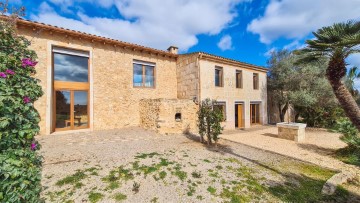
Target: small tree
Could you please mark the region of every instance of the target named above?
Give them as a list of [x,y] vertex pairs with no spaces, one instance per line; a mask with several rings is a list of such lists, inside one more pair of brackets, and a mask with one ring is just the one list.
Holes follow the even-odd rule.
[[7,3],[0,3],[0,15],[3,17],[0,20],[0,181],[0,202],[40,202],[40,198],[41,186],[40,182],[41,178],[41,157],[35,152],[40,148],[34,137],[38,134],[40,117],[33,104],[42,94],[42,90],[38,80],[33,77],[35,73],[36,55],[34,51],[28,49],[30,42],[24,37],[16,35],[16,21],[19,15],[23,14],[24,8],[17,10],[12,9],[13,14],[5,18],[3,16],[9,12],[7,8]]
[[198,113],[198,123],[199,131],[201,142],[205,141],[204,140],[204,137],[206,134],[207,138],[207,143],[208,145],[212,144],[212,141],[214,141],[216,146],[219,138],[219,136],[222,132],[223,131],[223,127],[221,127],[221,122],[224,120],[222,111],[218,108],[215,108],[216,102],[217,104],[216,100],[211,100],[207,98],[201,102],[200,107]]

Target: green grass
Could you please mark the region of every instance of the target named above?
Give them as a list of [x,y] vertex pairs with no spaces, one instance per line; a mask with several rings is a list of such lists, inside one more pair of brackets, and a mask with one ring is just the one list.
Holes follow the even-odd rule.
[[203,159],[204,162],[209,163],[213,163],[211,161],[207,159]]
[[201,200],[205,199],[204,198],[203,196],[199,195],[196,197],[196,199]]
[[330,196],[326,196],[322,195],[321,191],[323,186],[327,179],[331,177],[334,172],[330,170],[324,169],[316,166],[310,165],[305,165],[305,167],[300,168],[302,172],[308,175],[301,175],[289,174],[287,178],[288,179],[284,184],[280,184],[275,186],[269,187],[268,190],[271,194],[285,202],[335,202],[346,202],[349,194],[344,188],[338,187],[336,193]]
[[158,197],[155,197],[151,199],[150,202],[153,203],[157,203],[158,201]]
[[197,171],[195,171],[191,173],[192,177],[195,178],[201,178],[202,177],[201,172]]
[[120,202],[127,199],[127,196],[126,195],[119,192],[120,193],[116,193],[113,197],[113,199],[114,199],[118,202]]
[[195,187],[191,186],[188,186],[187,195],[189,196],[193,196],[193,194],[194,194],[196,190],[195,191]]
[[136,158],[134,159],[139,159],[154,158],[152,157],[157,156],[162,155],[156,152],[151,152],[153,153],[140,153],[134,157]]
[[60,186],[62,186],[67,184],[71,184],[75,185],[80,183],[79,182],[87,177],[87,175],[82,171],[78,170],[75,174],[64,177],[66,178],[61,179],[58,181],[57,181],[55,185]]
[[215,194],[217,190],[214,188],[210,186],[207,188],[207,190],[210,194],[215,195]]
[[110,190],[114,190],[120,187],[120,184],[118,182],[114,181],[112,183],[111,181],[107,187],[106,186],[107,191],[109,189]]
[[164,171],[161,171],[159,174],[159,178],[162,179],[164,179],[167,175],[168,174]]
[[346,147],[341,149],[340,149],[336,151],[336,153],[335,157],[345,163],[353,165],[360,166],[360,150],[355,148],[350,147]]
[[88,196],[88,198],[91,203],[95,203],[99,201],[104,198],[104,195],[102,193],[96,192],[91,191]]
[[224,168],[220,165],[217,165],[215,168],[219,170],[223,169]]

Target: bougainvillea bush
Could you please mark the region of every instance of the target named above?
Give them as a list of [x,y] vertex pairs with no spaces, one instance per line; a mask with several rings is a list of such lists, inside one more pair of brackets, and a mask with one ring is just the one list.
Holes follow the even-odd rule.
[[16,34],[15,23],[16,17],[8,17],[10,18],[0,20],[0,202],[40,202],[41,181],[41,158],[37,152],[40,147],[33,137],[38,134],[40,117],[33,104],[43,93],[38,80],[33,77],[35,73],[36,57],[35,52],[29,49],[30,42],[26,39]]

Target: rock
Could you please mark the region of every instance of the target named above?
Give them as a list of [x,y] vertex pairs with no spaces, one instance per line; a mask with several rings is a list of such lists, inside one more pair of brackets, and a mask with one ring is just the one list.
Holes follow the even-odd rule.
[[352,179],[354,178],[354,174],[347,172],[341,172],[334,175],[329,179],[327,180],[322,189],[322,194],[327,195],[331,195],[335,193],[337,186],[347,182]]

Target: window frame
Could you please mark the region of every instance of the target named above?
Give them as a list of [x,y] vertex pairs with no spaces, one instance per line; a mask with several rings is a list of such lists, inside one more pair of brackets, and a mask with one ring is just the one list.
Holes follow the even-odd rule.
[[[90,66],[90,60],[91,60],[89,51],[80,50],[68,47],[52,46],[51,49],[51,69],[52,73],[51,77],[52,87],[52,102],[51,112],[52,116],[51,127],[51,132],[65,131],[69,130],[88,129],[92,128],[91,121],[92,118],[90,112],[90,73],[91,75]],[[83,57],[87,58],[88,62],[87,70],[88,70],[88,82],[79,82],[67,81],[55,80],[55,53],[66,55],[74,56]],[[70,126],[63,128],[56,128],[56,91],[70,91]],[[87,115],[88,121],[87,126],[77,127],[74,124],[74,107],[73,103],[74,97],[74,91],[83,91],[87,92]]]
[[253,89],[255,90],[259,90],[259,73],[253,73]]
[[[243,71],[241,70],[236,70],[235,74],[236,84],[236,88],[241,89],[243,89]],[[240,75],[240,79],[238,78],[238,74]]]
[[[156,64],[151,62],[146,62],[137,60],[133,60],[133,72],[132,70],[133,75],[132,80],[133,86],[134,88],[138,88],[155,89],[156,87]],[[142,85],[140,86],[135,86],[134,79],[134,64],[141,65],[142,67]],[[153,86],[147,87],[149,86],[145,86],[146,80],[146,67],[150,67],[149,66],[153,68]]]
[[[223,76],[224,78],[223,67],[217,66],[216,67],[215,65],[214,79],[214,83],[215,87],[224,87]],[[216,72],[217,70],[221,71],[219,73],[219,85],[220,86],[216,85]]]

